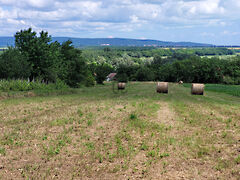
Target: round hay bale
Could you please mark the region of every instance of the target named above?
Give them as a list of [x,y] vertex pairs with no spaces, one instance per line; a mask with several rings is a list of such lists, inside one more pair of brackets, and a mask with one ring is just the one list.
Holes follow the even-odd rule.
[[124,90],[125,88],[126,83],[119,82],[118,85],[118,90]]
[[36,96],[35,93],[30,91],[31,92],[27,92],[27,96],[29,97],[33,97]]
[[179,81],[178,84],[183,84],[183,81]]
[[157,88],[156,89],[157,93],[168,93],[168,82],[158,82],[157,84]]
[[204,93],[204,84],[202,84],[192,83],[191,92],[191,94],[196,95],[203,95]]

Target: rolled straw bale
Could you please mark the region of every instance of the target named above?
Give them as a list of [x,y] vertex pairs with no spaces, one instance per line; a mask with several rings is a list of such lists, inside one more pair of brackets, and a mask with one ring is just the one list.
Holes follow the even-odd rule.
[[168,82],[158,82],[157,84],[157,88],[156,89],[157,93],[168,93]]
[[118,84],[118,90],[124,90],[125,89],[125,85],[127,84],[121,82],[119,83]]
[[191,92],[191,94],[196,95],[203,95],[204,93],[204,84],[202,84],[192,83]]
[[179,81],[178,84],[183,84],[183,81]]

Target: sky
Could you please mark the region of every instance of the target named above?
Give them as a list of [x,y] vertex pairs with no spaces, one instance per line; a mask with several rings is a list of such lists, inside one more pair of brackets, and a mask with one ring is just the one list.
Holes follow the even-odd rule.
[[97,38],[117,38],[152,39],[166,41],[172,41],[177,42],[182,41],[186,41],[215,44],[216,45],[240,45],[240,0],[0,0],[0,36],[12,36],[18,31],[32,27],[34,31],[39,32],[43,30],[48,31],[51,36],[66,37]]

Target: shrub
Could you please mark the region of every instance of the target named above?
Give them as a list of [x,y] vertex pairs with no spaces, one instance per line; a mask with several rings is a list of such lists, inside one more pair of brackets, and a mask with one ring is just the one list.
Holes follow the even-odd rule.
[[117,76],[116,77],[119,82],[128,82],[128,77],[126,73],[121,73],[123,74],[117,74]]
[[140,67],[136,73],[136,79],[139,81],[153,81],[154,79],[154,74],[151,69],[150,69],[146,67]]
[[106,78],[107,75],[113,71],[113,69],[109,64],[103,63],[105,64],[98,65],[96,68],[96,82],[99,84],[103,84],[103,82]]
[[223,79],[223,83],[226,84],[233,85],[234,83],[234,79],[232,77],[228,76],[224,76]]
[[68,87],[68,85],[63,81],[59,79],[57,79],[55,83],[53,85],[54,89],[60,90],[61,89],[67,89]]
[[88,75],[88,76],[85,80],[85,85],[86,87],[90,87],[95,85],[95,80],[93,76],[92,75]]
[[10,85],[8,81],[2,80],[0,82],[0,90],[3,91],[9,91],[10,89]]
[[240,77],[236,77],[234,80],[234,84],[236,85],[240,85]]
[[27,81],[23,80],[1,80],[0,83],[0,90],[4,91],[8,91],[12,90],[13,91],[24,91],[31,90],[31,86]]
[[29,82],[26,80],[0,80],[0,90],[5,92],[12,91],[21,91],[38,90],[56,90],[67,89],[68,87],[63,81],[59,80],[56,81],[56,83],[52,83],[48,84],[42,83],[39,81],[33,82]]

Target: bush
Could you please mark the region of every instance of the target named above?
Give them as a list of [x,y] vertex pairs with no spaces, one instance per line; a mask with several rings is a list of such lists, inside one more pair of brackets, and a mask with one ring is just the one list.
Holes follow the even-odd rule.
[[232,77],[228,76],[224,76],[223,79],[223,83],[226,84],[231,85],[235,84],[234,79]]
[[31,90],[31,86],[30,83],[24,80],[11,80],[10,83],[10,90],[17,91],[26,91]]
[[116,77],[118,82],[128,82],[128,77],[126,73],[120,73],[122,74],[117,74],[117,76]]
[[29,82],[25,80],[0,80],[0,90],[5,92],[12,91],[21,91],[38,90],[56,90],[67,89],[68,87],[63,81],[59,80],[56,81],[56,83],[52,83],[48,84],[42,83],[39,81],[33,82]]
[[89,75],[85,80],[85,85],[86,87],[90,87],[95,85],[95,80],[93,76],[91,75]]
[[106,80],[107,75],[113,71],[113,69],[109,64],[103,63],[105,64],[101,64],[96,67],[96,82],[99,84],[103,84],[103,81]]
[[67,84],[63,81],[59,79],[58,78],[54,84],[53,83],[53,88],[58,90],[62,89],[66,89],[69,88]]
[[11,91],[9,90],[16,91],[27,91],[32,89],[31,84],[24,80],[1,80],[0,83],[0,90],[3,91]]
[[154,73],[151,71],[152,70],[146,67],[141,67],[136,73],[136,79],[139,81],[153,81],[154,79]]
[[0,82],[0,90],[3,91],[9,91],[10,89],[10,83],[8,81],[2,80]]
[[21,53],[18,49],[10,47],[4,51],[3,54],[0,55],[0,79],[4,79],[8,78],[11,79],[15,79],[28,78],[30,75],[31,69],[32,69],[29,62],[27,61],[27,57]]
[[236,85],[240,85],[240,77],[235,77],[234,80],[234,84]]

